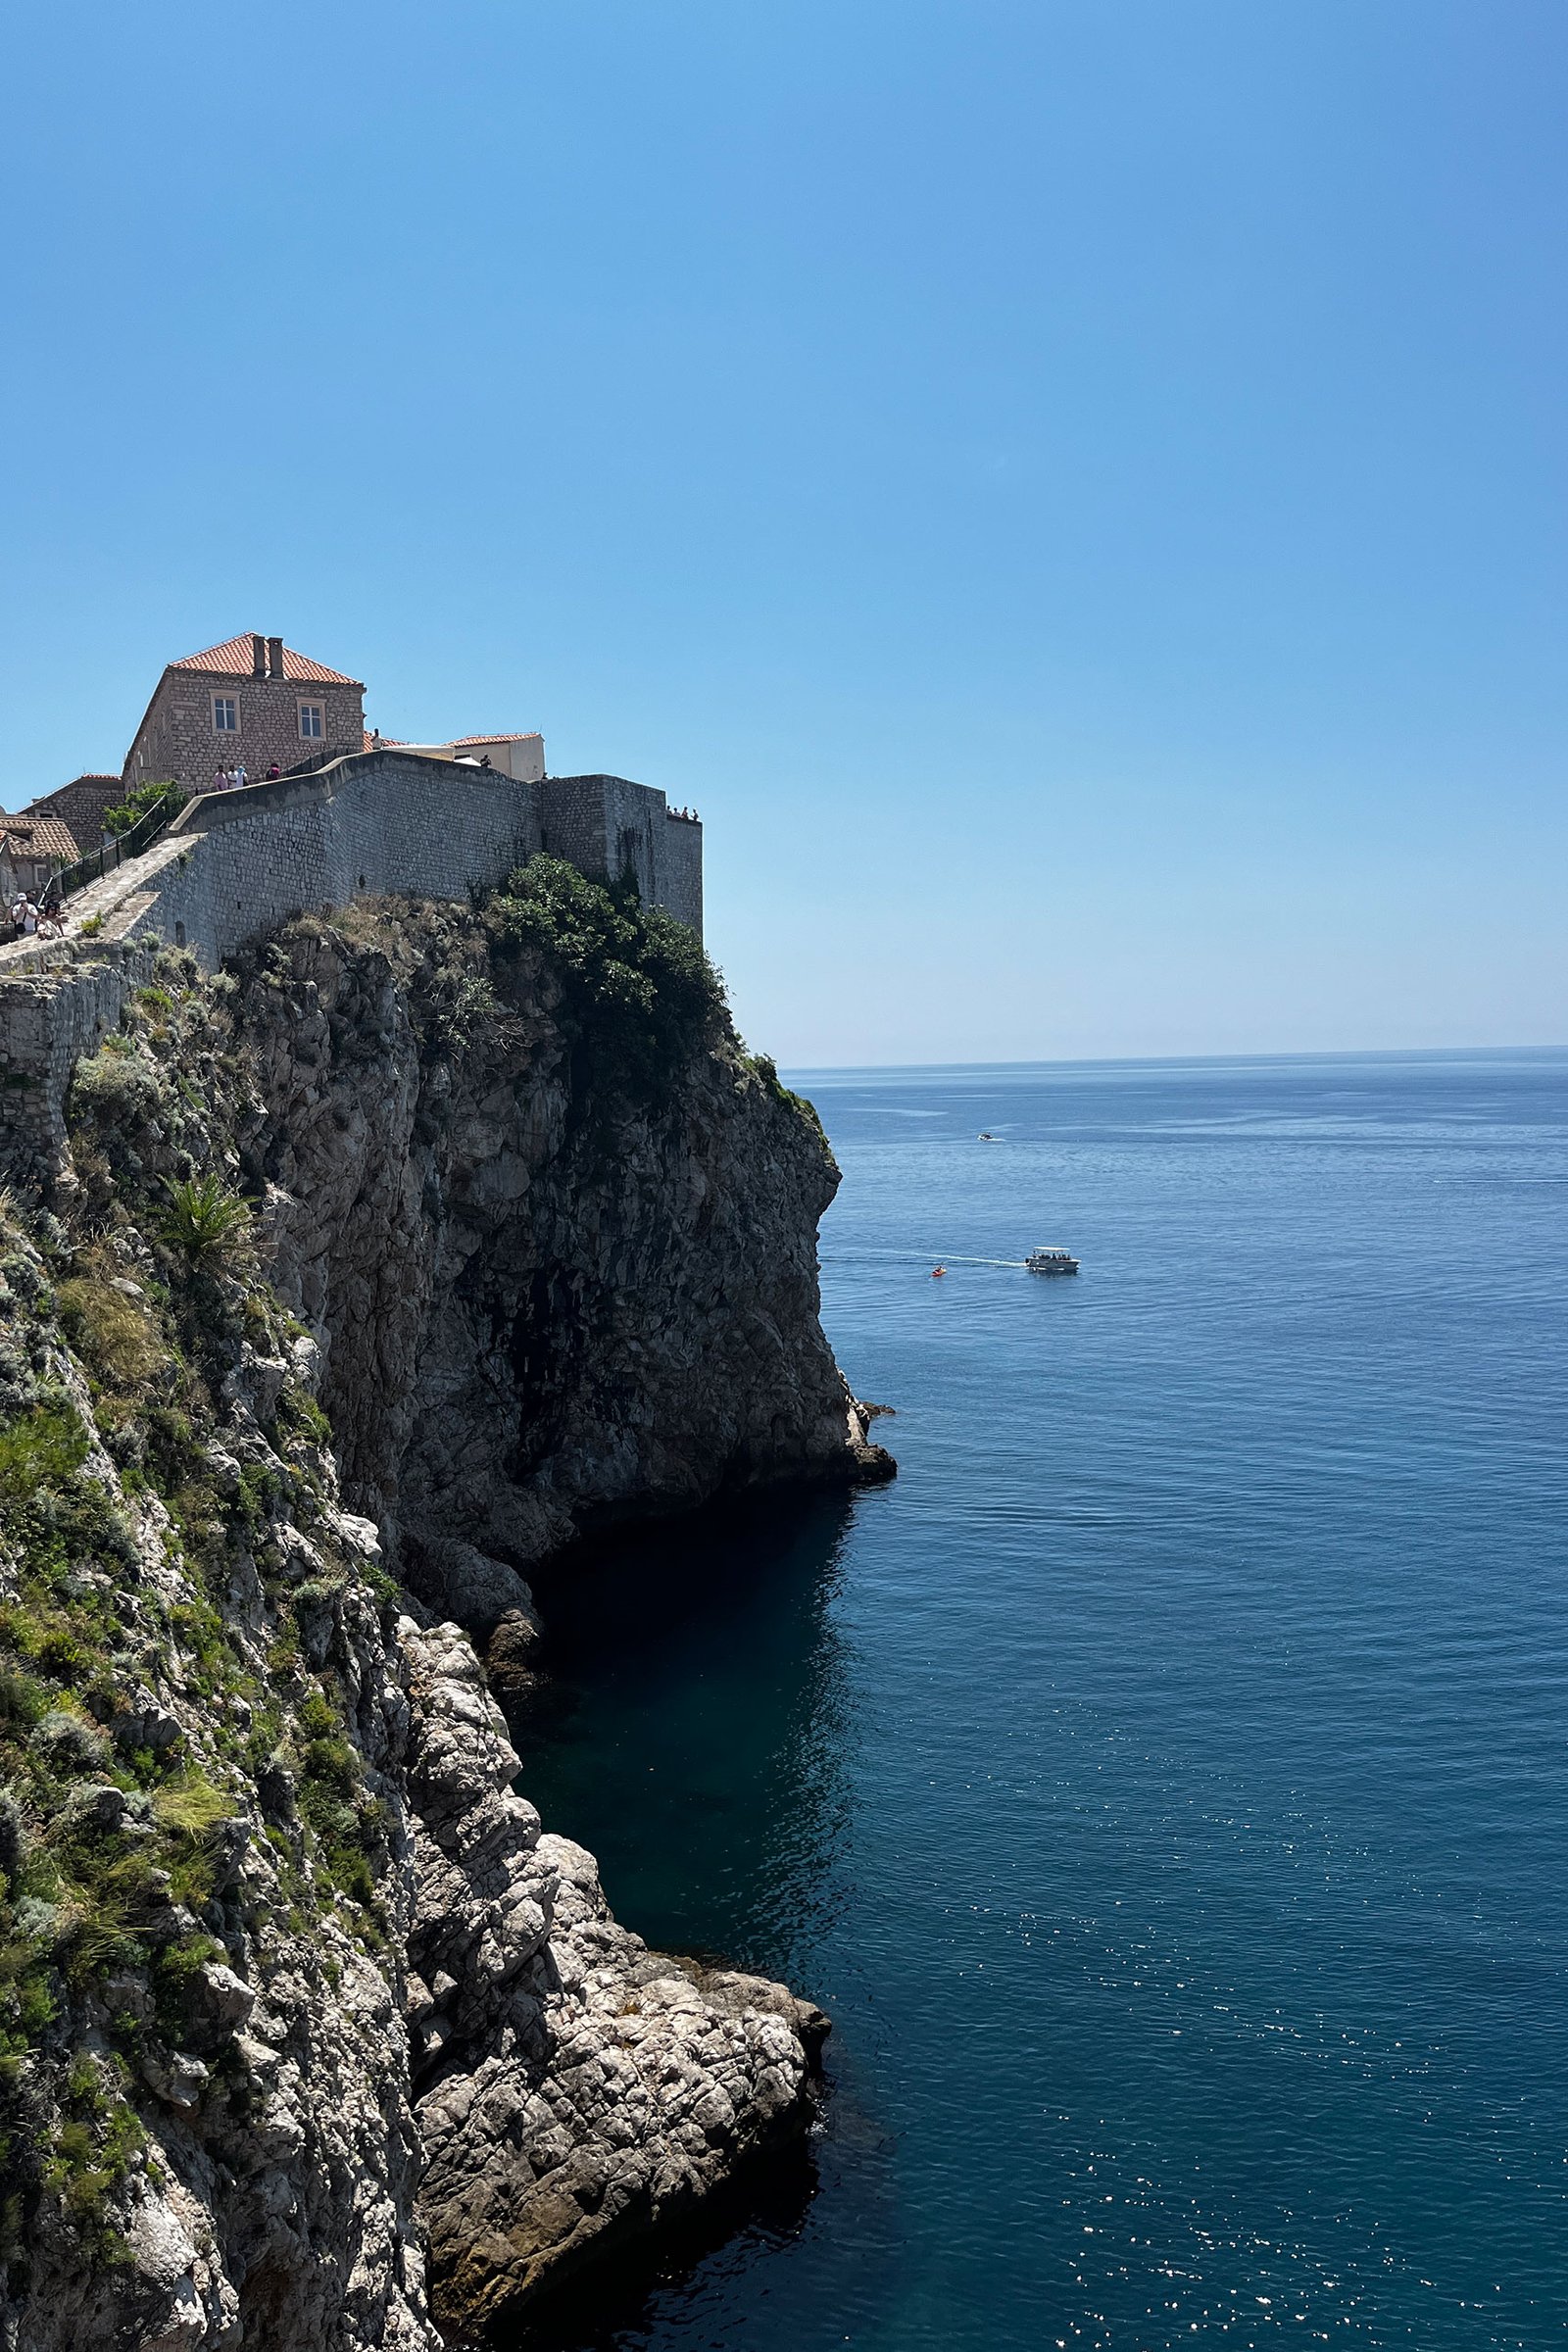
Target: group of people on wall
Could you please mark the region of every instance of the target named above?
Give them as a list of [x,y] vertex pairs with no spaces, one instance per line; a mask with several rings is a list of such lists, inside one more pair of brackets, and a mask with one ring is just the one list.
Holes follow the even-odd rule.
[[26,892],[18,892],[7,909],[13,938],[60,939],[65,935],[65,908],[63,900],[45,890],[36,901]]
[[[230,767],[220,766],[216,769],[209,790],[218,793],[244,788],[251,780],[243,760],[239,760]],[[266,770],[264,781],[276,780],[282,773],[279,762],[273,760]]]

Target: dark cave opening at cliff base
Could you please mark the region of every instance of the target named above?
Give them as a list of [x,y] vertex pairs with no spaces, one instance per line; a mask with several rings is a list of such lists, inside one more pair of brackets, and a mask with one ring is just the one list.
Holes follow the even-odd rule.
[[773,1490],[579,1546],[533,1574],[544,1628],[543,1682],[507,1703],[513,1738],[523,1764],[517,1787],[537,1805],[549,1830],[575,1838],[598,1856],[605,1891],[617,1917],[654,1945],[765,1974],[810,1993],[791,1973],[839,1900],[835,1867],[846,1828],[845,1749],[851,1737],[841,1639],[830,1619],[845,1538],[857,1512],[877,1506],[876,1494]]

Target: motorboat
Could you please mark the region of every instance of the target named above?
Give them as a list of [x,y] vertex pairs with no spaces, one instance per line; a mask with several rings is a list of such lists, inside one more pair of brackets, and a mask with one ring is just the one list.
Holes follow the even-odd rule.
[[991,1131],[980,1131],[977,1137],[979,1141],[994,1144],[1004,1140]]
[[1064,1249],[1053,1247],[1039,1247],[1030,1251],[1024,1262],[1026,1269],[1032,1273],[1051,1276],[1075,1275],[1079,1270],[1079,1261]]

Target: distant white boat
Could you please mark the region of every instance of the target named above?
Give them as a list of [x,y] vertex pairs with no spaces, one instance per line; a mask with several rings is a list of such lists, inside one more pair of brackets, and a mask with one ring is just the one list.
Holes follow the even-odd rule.
[[980,1131],[976,1140],[988,1143],[1001,1143],[1004,1139],[990,1131]]
[[1030,1251],[1024,1262],[1026,1269],[1035,1274],[1054,1276],[1078,1274],[1080,1262],[1064,1249],[1041,1247]]

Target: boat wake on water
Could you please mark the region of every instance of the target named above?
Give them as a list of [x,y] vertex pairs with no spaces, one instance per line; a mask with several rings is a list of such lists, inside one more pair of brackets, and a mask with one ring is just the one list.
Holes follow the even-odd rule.
[[[1076,1272],[1078,1261],[1070,1259],[1065,1251],[1040,1250],[1021,1260],[945,1253],[935,1263],[944,1270],[951,1265],[986,1266],[1010,1270],[1036,1270],[1035,1259],[1055,1259]],[[930,1253],[902,1250],[865,1250],[853,1253],[859,1258],[874,1257],[916,1263],[930,1263]],[[822,1253],[822,1263],[848,1263],[847,1256],[835,1251],[826,1251]]]
[[845,1263],[857,1259],[875,1257],[914,1263],[941,1262],[947,1264],[967,1264],[1021,1269],[1025,1266],[1026,1260],[1006,1260],[988,1257],[973,1257],[950,1254],[934,1260],[934,1253],[904,1250],[863,1250],[849,1253],[826,1251],[821,1252],[821,1262]]
[[941,1263],[963,1264],[1023,1269],[1028,1261],[1022,1260],[1004,1260],[986,1257],[972,1257],[958,1255],[946,1257]]

